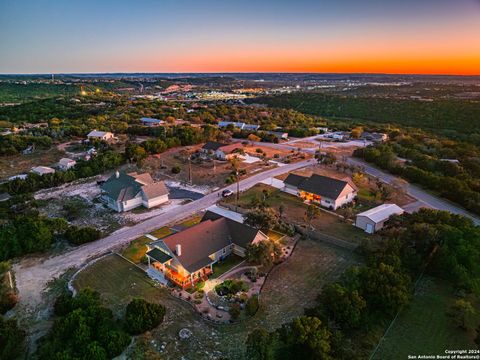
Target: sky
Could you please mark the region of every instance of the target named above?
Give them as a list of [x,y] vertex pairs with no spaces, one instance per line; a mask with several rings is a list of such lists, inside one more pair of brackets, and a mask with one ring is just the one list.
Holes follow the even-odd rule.
[[222,0],[0,0],[0,73],[174,72],[324,72],[443,74],[480,75],[480,0]]

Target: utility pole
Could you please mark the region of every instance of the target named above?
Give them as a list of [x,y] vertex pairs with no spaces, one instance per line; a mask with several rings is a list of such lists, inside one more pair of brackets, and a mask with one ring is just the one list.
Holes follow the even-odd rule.
[[189,171],[189,184],[192,185],[193,185],[192,178],[192,173],[191,160],[191,156],[188,157]]

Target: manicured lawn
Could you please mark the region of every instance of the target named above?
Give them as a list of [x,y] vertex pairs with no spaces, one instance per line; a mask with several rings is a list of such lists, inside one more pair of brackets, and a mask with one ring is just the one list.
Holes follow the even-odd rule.
[[230,254],[224,261],[220,263],[220,262],[213,265],[213,274],[209,278],[214,279],[223,274],[232,268],[240,263],[245,260],[243,258],[237,255],[233,254]]
[[187,228],[195,225],[199,223],[202,217],[203,216],[197,215],[195,216],[190,218],[178,224],[178,226],[180,226],[184,228]]
[[[410,306],[401,313],[375,355],[374,359],[390,359],[394,360],[407,359],[408,354],[422,354],[443,355],[446,349],[475,349],[476,346],[473,341],[474,333],[468,333],[454,326],[450,318],[446,314],[456,298],[452,293],[452,288],[441,280],[429,277],[425,277],[422,281]],[[476,321],[480,321],[478,314]]]
[[161,239],[167,236],[172,234],[174,232],[168,227],[164,226],[164,227],[158,229],[151,232],[150,235],[154,236],[159,239]]
[[114,310],[121,311],[130,300],[135,297],[141,297],[149,301],[155,301],[164,290],[156,287],[151,279],[141,270],[116,254],[111,254],[97,261],[80,272],[74,280],[73,285],[78,290],[88,287],[99,292],[108,305]]
[[145,255],[147,251],[147,246],[145,246],[153,241],[146,236],[142,236],[132,241],[129,245],[122,253],[123,256],[136,264],[140,263],[142,259]]

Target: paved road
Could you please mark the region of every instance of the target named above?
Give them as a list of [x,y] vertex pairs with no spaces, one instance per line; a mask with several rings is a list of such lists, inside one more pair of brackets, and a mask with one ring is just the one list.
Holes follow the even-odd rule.
[[[424,206],[440,210],[445,210],[455,214],[463,215],[473,220],[475,224],[480,225],[480,218],[446,200],[441,199],[429,193],[415,185],[409,184],[407,186],[407,193],[419,201],[419,202],[424,204]],[[354,165],[363,167],[366,173],[376,177],[387,183],[391,183],[396,177],[390,174],[384,172],[359,159],[353,158],[348,158],[347,162]],[[421,207],[419,203],[414,205],[418,208]]]
[[[437,197],[427,192],[416,185],[408,184],[407,187],[407,193],[418,201],[410,205],[410,210],[417,210],[422,207],[428,207],[440,210],[444,210],[456,214],[465,216],[473,220],[475,224],[480,225],[480,218],[470,213],[464,209],[451,202]],[[365,169],[365,172],[387,183],[391,183],[396,177],[381,170],[359,159],[350,157],[347,158],[347,162],[354,165],[361,166]],[[260,145],[280,149],[290,149],[294,148],[293,146],[284,144],[264,143],[254,143]],[[309,153],[314,153],[316,149],[302,149],[302,151]]]
[[[221,189],[185,205],[177,207],[171,210],[130,227],[123,228],[100,240],[86,244],[66,253],[48,258],[30,259],[25,259],[14,265],[15,276],[21,303],[28,306],[35,306],[39,300],[47,282],[59,276],[70,268],[79,267],[91,258],[98,256],[115,247],[125,244],[143,234],[163,226],[183,219],[216,203],[220,197]],[[315,160],[306,160],[301,162],[286,165],[258,173],[240,182],[240,190],[245,190],[266,179],[313,164]],[[236,191],[236,183],[225,188]]]

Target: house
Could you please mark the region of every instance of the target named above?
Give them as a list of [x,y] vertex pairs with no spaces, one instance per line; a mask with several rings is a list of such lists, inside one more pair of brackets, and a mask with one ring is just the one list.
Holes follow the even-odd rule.
[[370,132],[363,132],[360,137],[362,139],[372,141],[377,143],[379,142],[383,142],[387,140],[388,140],[388,135],[384,133]]
[[238,149],[242,149],[244,147],[239,143],[226,144],[215,142],[209,141],[202,147],[201,152],[206,155],[212,155],[216,158],[220,160],[228,160],[237,155]]
[[55,170],[53,168],[44,166],[36,166],[31,169],[31,173],[32,172],[38,175],[42,176],[46,174],[50,174],[55,173]]
[[247,124],[243,122],[219,121],[218,126],[220,128],[225,128],[229,126],[232,126],[240,130],[251,131],[257,131],[260,127],[260,125],[252,124]]
[[142,124],[143,125],[149,127],[154,127],[161,126],[165,124],[165,121],[163,120],[156,119],[154,118],[142,117],[140,120]]
[[128,211],[137,207],[142,206],[149,208],[162,204],[169,201],[169,192],[163,181],[156,183],[148,173],[139,174],[135,172],[127,173],[117,171],[114,175],[101,185],[102,194],[102,198],[109,207],[118,212]]
[[273,135],[279,139],[280,140],[288,140],[289,135],[288,132],[274,131],[266,131],[266,133]]
[[110,132],[108,132],[93,130],[87,136],[87,137],[89,140],[94,139],[105,141],[113,140],[114,138],[114,134]]
[[59,160],[58,165],[59,169],[65,171],[66,171],[75,166],[76,165],[76,161],[72,159],[67,158],[63,158]]
[[332,178],[315,174],[308,177],[293,174],[289,174],[284,181],[285,186],[284,191],[289,193],[296,192],[296,195],[307,201],[316,202],[322,206],[334,210],[344,205],[353,201],[357,194],[357,190],[352,183],[351,185],[349,182]]
[[387,220],[393,215],[399,215],[403,214],[404,210],[395,204],[383,204],[374,208],[358,214],[356,217],[355,226],[361,229],[370,234],[375,232],[381,229],[384,225]]
[[147,255],[149,269],[155,270],[155,275],[168,280],[180,287],[185,289],[193,285],[197,282],[206,280],[213,271],[213,264],[222,261],[232,253],[244,258],[247,246],[268,239],[266,235],[260,231],[244,224],[210,211],[207,211],[199,224],[151,243]]

